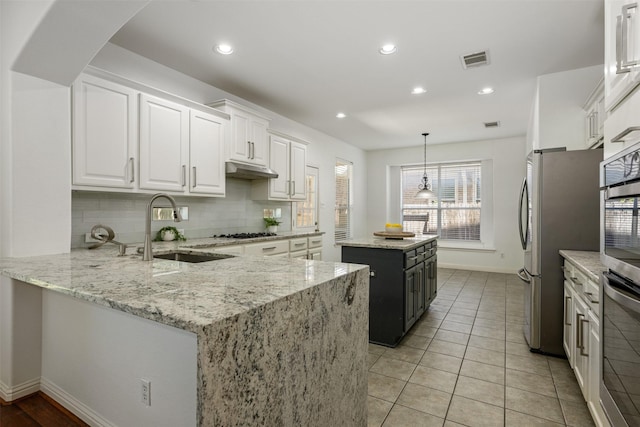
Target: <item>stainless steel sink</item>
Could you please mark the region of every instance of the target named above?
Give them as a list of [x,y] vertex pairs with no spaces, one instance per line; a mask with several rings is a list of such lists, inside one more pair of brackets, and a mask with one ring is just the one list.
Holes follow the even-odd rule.
[[153,258],[186,262],[193,263],[207,262],[212,261],[230,258],[235,257],[232,255],[218,253],[212,254],[213,253],[204,254],[192,253],[184,251],[173,251],[166,253],[158,254],[154,254]]

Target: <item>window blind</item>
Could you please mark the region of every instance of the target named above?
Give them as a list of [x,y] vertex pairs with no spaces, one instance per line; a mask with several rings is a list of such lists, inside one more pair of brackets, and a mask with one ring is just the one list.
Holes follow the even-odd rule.
[[335,169],[336,192],[335,209],[335,242],[345,240],[351,237],[351,221],[352,193],[351,189],[352,183],[352,170],[353,166],[351,162],[337,159]]
[[481,185],[481,162],[468,162],[427,165],[427,175],[433,191],[438,197],[434,199],[419,199],[415,197],[424,172],[424,167],[403,167],[401,179],[402,183],[402,206],[403,226],[405,230],[419,234],[438,234],[441,239],[475,241],[480,241]]

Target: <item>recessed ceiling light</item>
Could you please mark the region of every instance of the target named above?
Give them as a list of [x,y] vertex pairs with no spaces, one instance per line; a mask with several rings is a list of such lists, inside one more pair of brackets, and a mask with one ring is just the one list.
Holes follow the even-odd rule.
[[340,112],[336,114],[336,117],[340,119],[345,118],[346,116],[346,114],[341,112]]
[[234,51],[233,47],[227,44],[220,44],[215,46],[215,51],[221,54],[226,55],[232,54]]
[[397,51],[397,47],[393,44],[385,44],[379,49],[379,53],[383,55],[387,55],[395,53]]
[[494,93],[494,89],[490,87],[486,87],[479,91],[478,92],[479,95],[485,95]]
[[422,87],[415,87],[411,92],[411,94],[415,94],[414,95],[426,93],[426,89],[425,89]]

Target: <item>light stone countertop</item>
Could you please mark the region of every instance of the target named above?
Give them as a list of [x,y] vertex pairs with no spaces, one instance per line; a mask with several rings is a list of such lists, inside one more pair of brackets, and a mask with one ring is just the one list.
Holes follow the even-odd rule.
[[[295,420],[302,420],[303,426],[323,418],[336,425],[366,425],[366,357],[368,346],[368,267],[360,265],[273,257],[241,256],[201,263],[189,263],[156,259],[145,263],[137,253],[119,257],[116,245],[105,245],[94,250],[78,249],[66,254],[0,259],[0,274],[33,285],[194,333],[197,337],[198,357],[197,424],[201,426],[222,425],[278,425],[285,413],[288,425],[295,425]],[[154,242],[154,253],[189,246],[220,247],[214,239],[195,239],[188,242]],[[207,249],[191,247],[190,252],[207,253]],[[258,346],[265,356],[256,359]],[[283,387],[288,393],[272,393]],[[308,395],[302,402],[294,397]],[[249,242],[243,239],[234,244]]]
[[398,239],[388,239],[381,237],[375,237],[375,236],[363,238],[358,238],[337,242],[338,245],[343,246],[386,249],[397,249],[405,251],[413,249],[426,243],[437,239],[438,235],[424,235],[410,238]]
[[590,251],[560,250],[559,252],[561,256],[570,261],[577,266],[579,270],[590,277],[594,282],[599,283],[600,277],[600,273],[608,269],[601,263],[600,252]]
[[[95,250],[77,249],[66,254],[0,259],[0,274],[47,289],[189,331],[196,332],[198,328],[252,309],[311,287],[330,281],[363,268],[359,265],[281,258],[269,258],[239,255],[230,258],[201,263],[189,263],[157,259],[145,263],[137,253],[118,257],[116,245],[105,245]],[[207,253],[207,249],[200,249],[192,245],[219,246],[208,239],[195,239],[191,242],[153,242],[154,253],[163,253],[179,247],[194,253]]]

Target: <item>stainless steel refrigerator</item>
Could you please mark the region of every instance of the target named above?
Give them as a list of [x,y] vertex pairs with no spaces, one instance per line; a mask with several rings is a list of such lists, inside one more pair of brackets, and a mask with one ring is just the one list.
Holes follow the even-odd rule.
[[563,313],[564,309],[562,259],[558,251],[562,249],[592,251],[599,251],[599,164],[602,159],[602,150],[583,150],[569,151],[561,149],[535,150],[528,155],[526,177],[523,182],[520,194],[519,223],[520,238],[524,252],[524,267],[518,273],[524,284],[524,335],[531,350],[542,353],[565,356],[562,344],[563,332]]

